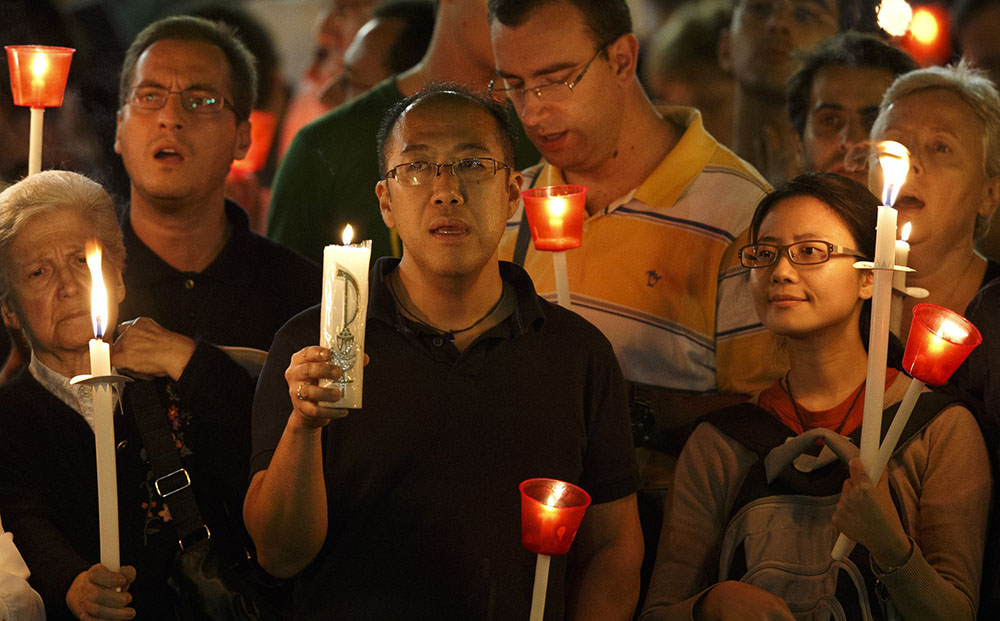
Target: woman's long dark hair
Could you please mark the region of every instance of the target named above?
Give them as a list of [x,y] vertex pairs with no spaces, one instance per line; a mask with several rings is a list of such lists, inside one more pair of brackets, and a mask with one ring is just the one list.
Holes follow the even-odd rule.
[[[832,210],[841,220],[853,237],[854,248],[865,255],[865,259],[871,261],[875,257],[877,213],[880,202],[868,189],[847,178],[825,172],[815,172],[801,175],[789,181],[772,193],[764,197],[758,205],[752,218],[749,229],[749,239],[751,243],[756,243],[763,220],[775,206],[787,199],[804,196],[815,198]],[[863,302],[859,324],[861,339],[866,352],[868,348],[870,325],[871,299]],[[903,346],[895,335],[890,334],[887,365],[901,370]]]

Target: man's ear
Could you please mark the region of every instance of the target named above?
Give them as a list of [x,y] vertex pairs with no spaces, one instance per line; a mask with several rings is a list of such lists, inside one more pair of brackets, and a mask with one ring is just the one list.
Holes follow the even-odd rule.
[[22,330],[22,325],[18,316],[9,300],[4,300],[0,305],[0,313],[2,313],[3,321],[6,326],[12,330]]
[[978,211],[979,215],[988,218],[992,216],[1000,204],[1000,176],[988,178],[987,187],[987,198]]
[[119,304],[125,299],[126,293],[126,289],[121,271],[119,271],[114,275],[116,303]]
[[720,31],[717,46],[717,58],[719,66],[728,74],[732,74],[731,39],[730,30],[726,28]]
[[249,120],[241,121],[237,124],[236,133],[236,141],[234,149],[233,159],[238,160],[245,157],[251,144],[251,124]]
[[636,74],[639,50],[639,41],[633,33],[627,33],[609,45],[607,49],[608,58],[612,69],[622,84],[630,84]]
[[512,217],[520,205],[521,199],[520,191],[523,181],[523,176],[521,172],[517,171],[513,171],[509,176],[508,187],[509,195],[507,215],[508,220]]
[[375,189],[376,195],[379,201],[379,208],[384,222],[390,229],[395,228],[395,224],[391,206],[391,197],[386,179],[382,179],[377,184]]

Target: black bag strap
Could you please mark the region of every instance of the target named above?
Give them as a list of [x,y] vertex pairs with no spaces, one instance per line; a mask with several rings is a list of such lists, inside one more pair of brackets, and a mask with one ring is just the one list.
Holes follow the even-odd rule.
[[[522,217],[518,226],[518,230],[512,262],[519,266],[523,267],[531,238],[530,229],[526,212],[522,206]],[[528,189],[534,188],[545,166],[543,163],[539,168],[537,172],[528,185]]]
[[191,478],[183,464],[173,436],[167,422],[155,383],[147,381],[133,383],[127,387],[125,394],[137,424],[155,480],[154,486],[156,491],[169,506],[172,520],[181,550],[200,541],[210,538],[211,534],[203,520],[191,484]]

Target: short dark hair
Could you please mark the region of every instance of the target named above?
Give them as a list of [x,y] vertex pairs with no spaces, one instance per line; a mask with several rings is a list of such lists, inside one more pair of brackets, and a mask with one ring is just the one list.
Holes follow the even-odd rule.
[[532,12],[543,6],[564,3],[574,7],[582,13],[587,27],[597,47],[608,45],[633,29],[630,11],[626,0],[489,0],[489,20],[491,24],[495,21],[509,27],[517,27],[526,22]]
[[160,40],[173,39],[208,43],[217,47],[224,53],[228,61],[233,92],[232,101],[238,120],[247,120],[253,107],[258,81],[256,62],[252,54],[237,36],[233,28],[223,23],[192,16],[183,15],[168,17],[154,22],[141,31],[126,51],[119,82],[119,108],[123,108],[127,100],[138,59],[145,50]]
[[[825,172],[809,172],[794,178],[761,200],[752,217],[748,233],[750,243],[757,243],[762,223],[767,215],[780,203],[791,198],[810,197],[820,201],[839,217],[853,238],[853,248],[862,253],[867,260],[873,260],[875,255],[877,214],[881,201],[863,186],[848,178]],[[867,352],[870,323],[871,300],[866,300],[862,307],[859,328],[861,339]],[[891,335],[890,340],[888,365],[900,369],[903,348],[899,340]]]
[[378,6],[374,11],[373,18],[382,20],[395,19],[403,21],[403,27],[388,51],[388,67],[393,74],[400,73],[414,66],[424,55],[430,42],[435,23],[435,9],[433,4],[427,0],[393,0]]
[[380,177],[385,174],[387,166],[386,148],[392,133],[400,117],[406,112],[429,100],[448,98],[464,102],[468,105],[479,108],[488,113],[495,120],[496,136],[501,146],[505,162],[513,166],[514,160],[514,147],[516,138],[507,109],[490,98],[477,96],[462,86],[452,83],[432,83],[416,93],[395,104],[383,117],[377,135],[377,148]]
[[787,109],[789,118],[799,137],[803,135],[809,112],[812,84],[819,71],[828,67],[879,68],[888,70],[895,77],[918,68],[916,62],[903,50],[872,35],[852,31],[839,34],[826,39],[810,52],[803,54],[801,67],[790,78],[787,85]]

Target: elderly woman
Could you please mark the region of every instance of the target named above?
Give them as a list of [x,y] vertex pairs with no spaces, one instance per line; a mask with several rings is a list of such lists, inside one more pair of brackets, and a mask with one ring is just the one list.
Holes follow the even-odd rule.
[[895,140],[910,150],[910,171],[895,206],[899,211],[899,226],[912,222],[910,264],[916,271],[908,276],[907,285],[926,288],[931,295],[923,300],[907,298],[903,313],[903,340],[912,317],[911,307],[920,301],[936,303],[963,314],[977,291],[1000,274],[1000,265],[976,252],[976,242],[986,234],[993,214],[1000,202],[1000,96],[986,76],[963,62],[951,67],[934,67],[913,71],[898,77],[885,94],[872,130],[872,140]]
[[[748,245],[739,252],[742,264],[750,269],[750,286],[756,312],[766,328],[786,341],[790,371],[748,405],[711,415],[696,428],[678,460],[670,514],[664,522],[654,572],[642,619],[791,619],[862,618],[865,607],[876,610],[875,618],[891,618],[890,608],[906,619],[975,619],[991,482],[984,440],[969,410],[940,395],[922,394],[912,420],[922,423],[897,447],[881,480],[872,484],[856,456],[866,388],[866,324],[873,284],[872,273],[853,268],[855,260],[874,256],[877,199],[853,181],[824,172],[798,177],[761,201],[750,224]],[[908,384],[906,376],[891,367],[886,373],[885,408],[900,402]],[[838,530],[859,543],[844,564],[834,565],[830,555]],[[802,455],[782,452],[795,437]],[[824,440],[823,452],[813,441]]]
[[109,325],[115,326],[117,304],[126,296],[122,276],[125,252],[111,200],[99,185],[73,172],[47,171],[28,178],[0,192],[0,303],[5,324],[25,331],[31,346],[31,361],[20,375],[0,388],[0,511],[31,571],[31,582],[42,595],[50,620],[75,617],[169,619],[184,615],[180,597],[168,584],[178,550],[179,529],[172,520],[169,505],[159,494],[129,395],[154,389],[163,407],[152,411],[162,418],[167,448],[175,446],[190,476],[198,508],[215,541],[234,531],[228,516],[238,516],[245,484],[249,447],[249,406],[228,399],[224,378],[181,375],[176,366],[176,336],[144,318],[121,326],[111,354],[116,370],[155,380],[128,383],[121,398],[125,416],[115,416],[122,570],[116,573],[100,565],[92,400],[89,388],[69,383],[72,376],[90,373],[88,341],[94,336],[90,316],[90,277],[85,258],[86,242],[96,239],[104,250],[103,272],[109,295]]

